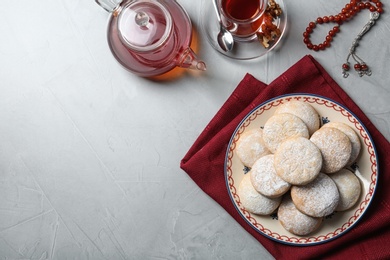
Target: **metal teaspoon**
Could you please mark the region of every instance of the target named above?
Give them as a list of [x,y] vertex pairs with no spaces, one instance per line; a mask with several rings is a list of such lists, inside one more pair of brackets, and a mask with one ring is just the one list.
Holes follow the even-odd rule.
[[214,8],[216,12],[218,21],[220,26],[220,30],[217,36],[217,41],[222,50],[223,50],[226,52],[230,51],[233,49],[234,41],[232,34],[224,27],[221,20],[221,16],[217,3],[218,0],[213,0]]

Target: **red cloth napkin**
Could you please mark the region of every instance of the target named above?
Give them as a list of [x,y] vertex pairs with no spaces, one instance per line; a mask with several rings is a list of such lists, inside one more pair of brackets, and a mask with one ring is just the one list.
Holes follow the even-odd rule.
[[[305,56],[268,86],[247,74],[229,98],[200,135],[181,162],[181,167],[195,182],[200,188],[216,201],[239,223],[263,245],[276,259],[322,259],[326,258],[339,259],[390,259],[390,189],[386,189],[386,185],[390,185],[390,161],[387,155],[390,151],[390,144],[353,101],[330,76],[312,56]],[[377,191],[371,204],[362,219],[349,231],[335,240],[318,245],[304,247],[300,247],[282,244],[269,239],[256,231],[244,221],[235,208],[228,194],[225,182],[224,171],[224,163],[226,150],[230,139],[236,127],[247,114],[257,106],[271,98],[287,93],[311,93],[325,96],[347,106],[363,123],[372,137],[378,153],[379,175]]]

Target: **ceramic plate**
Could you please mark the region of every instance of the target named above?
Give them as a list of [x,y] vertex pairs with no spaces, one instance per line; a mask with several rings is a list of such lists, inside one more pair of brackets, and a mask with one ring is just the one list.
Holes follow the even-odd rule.
[[235,41],[233,50],[229,52],[223,51],[219,46],[217,42],[217,37],[219,30],[219,23],[218,23],[212,0],[202,0],[201,5],[201,11],[200,15],[201,19],[201,25],[203,32],[207,37],[207,39],[211,46],[220,53],[230,58],[241,60],[247,60],[257,58],[262,56],[268,53],[274,49],[278,46],[280,42],[286,31],[287,23],[287,11],[285,6],[282,0],[276,0],[276,3],[279,4],[282,10],[282,14],[278,18],[274,20],[274,24],[277,25],[281,32],[281,35],[270,44],[269,48],[263,47],[256,37],[252,40],[248,41]]
[[[378,172],[377,155],[373,142],[365,127],[360,120],[345,107],[327,98],[309,94],[297,94],[281,96],[270,100],[258,106],[247,115],[237,127],[231,138],[226,154],[225,167],[225,178],[228,192],[233,203],[239,213],[246,221],[250,225],[261,234],[271,239],[281,243],[300,246],[309,246],[327,242],[337,238],[349,231],[361,218],[367,209],[371,202],[377,185]],[[360,180],[362,188],[362,192],[358,201],[352,209],[342,212],[335,212],[329,216],[325,217],[321,228],[308,236],[297,236],[285,230],[280,224],[275,213],[269,216],[260,216],[250,213],[244,209],[240,202],[240,198],[237,193],[238,187],[243,177],[249,170],[240,161],[235,153],[235,149],[237,141],[244,132],[253,128],[262,127],[270,116],[272,116],[277,107],[290,100],[300,100],[311,104],[317,111],[321,117],[322,124],[332,121],[336,121],[345,123],[354,129],[359,136],[361,141],[362,147],[360,154],[356,162],[350,168]]]

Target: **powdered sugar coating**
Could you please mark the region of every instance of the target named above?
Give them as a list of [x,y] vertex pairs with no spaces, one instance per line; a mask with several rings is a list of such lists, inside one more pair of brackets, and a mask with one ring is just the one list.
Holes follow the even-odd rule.
[[335,128],[331,127],[322,127],[313,134],[310,139],[320,150],[323,158],[323,164],[322,171],[325,173],[332,173],[336,172],[340,170],[346,166],[351,156],[352,146],[350,141],[348,137],[341,131]]
[[327,175],[321,172],[318,177],[313,181],[306,185],[300,186],[293,186],[291,189],[291,196],[294,203],[297,208],[302,212],[310,216],[315,217],[323,217],[328,215],[332,213],[336,208],[339,202],[339,193],[336,185],[332,179]]
[[286,113],[279,113],[281,114],[274,115],[269,118],[265,124],[263,130],[263,139],[266,145],[271,152],[275,153],[280,144],[287,139],[293,137],[302,137],[309,138],[309,132],[307,127],[305,123],[298,117],[292,114]]
[[355,205],[361,193],[361,186],[360,182],[358,178],[355,174],[350,171],[346,169],[342,169],[342,170],[336,173],[329,175],[335,183],[339,191],[340,196],[340,200],[337,207],[336,206],[336,211],[343,211],[348,209]]
[[309,216],[301,212],[297,209],[290,196],[286,195],[283,199],[281,204],[278,210],[278,219],[283,227],[288,231],[296,235],[304,236],[309,234],[318,229],[322,222],[322,218],[317,218]]
[[344,123],[340,122],[329,122],[322,126],[325,127],[333,127],[343,132],[350,139],[352,147],[351,153],[351,157],[347,164],[348,165],[350,165],[354,163],[360,153],[361,147],[361,143],[359,138],[356,132],[351,127]]
[[263,140],[263,130],[260,128],[255,128],[244,132],[240,137],[237,143],[236,149],[236,153],[238,157],[243,164],[248,167],[252,167],[252,166],[256,160],[263,156],[271,153],[266,146]]
[[280,145],[274,156],[275,170],[279,177],[288,182],[294,185],[304,185],[314,180],[319,174],[322,167],[322,156],[318,147],[308,139],[301,137],[294,137],[286,140]]
[[309,132],[309,135],[311,135],[317,130],[320,128],[320,117],[317,111],[308,103],[301,101],[296,100],[292,100],[290,101],[285,103],[281,105],[276,109],[274,113],[276,114],[285,113],[290,113],[298,117],[305,123],[308,128]]
[[[377,188],[378,180],[377,175],[378,171],[377,156],[377,152],[373,147],[372,138],[361,123],[353,114],[350,114],[347,107],[341,106],[331,100],[317,96],[313,96],[307,95],[303,96],[287,95],[280,98],[276,98],[266,103],[251,111],[237,128],[233,136],[229,147],[230,151],[226,154],[225,161],[225,180],[228,192],[233,202],[243,219],[256,231],[273,240],[286,244],[301,246],[309,246],[321,244],[338,238],[349,231],[354,229],[356,222],[364,220],[363,216],[373,198],[374,193],[372,191]],[[261,217],[249,213],[243,209],[237,194],[237,188],[244,174],[248,169],[244,167],[235,153],[235,149],[237,145],[237,141],[243,132],[255,127],[263,126],[266,121],[281,104],[287,100],[296,98],[312,104],[320,114],[324,123],[329,120],[334,121],[340,121],[345,123],[353,128],[359,136],[362,146],[361,153],[353,166],[356,171],[356,176],[360,179],[362,186],[362,193],[357,203],[350,209],[344,212],[336,212],[330,216],[323,218],[324,222],[324,227],[306,236],[299,237],[291,234],[283,228],[281,224],[275,221],[274,215],[265,217]]]
[[251,181],[254,188],[263,195],[271,198],[280,197],[290,189],[291,184],[285,181],[277,175],[274,166],[274,155],[270,154],[262,157],[256,161],[250,171]]
[[251,182],[249,174],[246,174],[243,178],[238,188],[238,192],[237,192],[243,207],[248,211],[255,214],[262,215],[268,215],[272,213],[277,209],[280,204],[282,197],[270,199],[264,196],[255,190]]

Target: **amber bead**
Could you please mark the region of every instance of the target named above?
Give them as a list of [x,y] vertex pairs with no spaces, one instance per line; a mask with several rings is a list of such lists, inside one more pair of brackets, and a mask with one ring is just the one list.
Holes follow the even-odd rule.
[[362,70],[361,69],[361,65],[359,63],[355,63],[357,64],[354,64],[354,69],[358,71]]
[[323,18],[323,22],[326,23],[330,22],[329,21],[329,17],[328,16],[324,16]]
[[349,71],[350,67],[349,64],[345,63],[342,65],[342,67],[345,71]]

